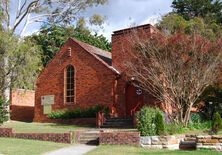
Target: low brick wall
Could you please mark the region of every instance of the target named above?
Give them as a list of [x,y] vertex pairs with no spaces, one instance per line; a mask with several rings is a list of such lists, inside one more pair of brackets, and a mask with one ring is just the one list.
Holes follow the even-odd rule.
[[222,152],[222,135],[207,135],[205,136],[197,136],[196,139],[197,145],[197,149],[207,148],[208,149],[212,149],[221,150]]
[[158,148],[163,149],[161,148],[168,149],[179,149],[179,147],[180,141],[184,139],[184,136],[145,136],[140,138],[140,143],[142,147],[153,148]]
[[10,108],[10,119],[12,120],[21,121],[28,122],[32,122],[34,117],[34,105],[33,107],[31,106],[23,106],[15,105],[11,105]]
[[48,141],[60,143],[72,143],[72,133],[14,133],[14,138],[28,139],[39,140],[44,141]]
[[12,128],[0,128],[0,137],[13,137],[13,134],[14,132]]
[[139,132],[100,132],[99,137],[99,144],[108,144],[125,145],[137,145],[137,147],[140,143],[140,136]]
[[13,129],[9,128],[0,128],[0,137],[8,137],[13,138],[30,139],[35,140],[48,141],[60,143],[69,143],[69,144],[73,143],[74,137],[74,133],[71,132],[67,133],[16,133]]

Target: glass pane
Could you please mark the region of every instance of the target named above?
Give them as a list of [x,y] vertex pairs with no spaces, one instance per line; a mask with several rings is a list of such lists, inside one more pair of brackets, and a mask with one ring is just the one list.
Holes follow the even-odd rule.
[[69,102],[71,101],[69,96],[68,98],[67,96],[66,101]]
[[71,102],[74,102],[74,97],[72,97],[70,98]]
[[71,91],[67,91],[67,96],[70,96],[71,95]]
[[71,103],[69,102],[74,102],[74,76],[75,72],[74,67],[70,65],[70,66],[67,67],[66,80],[66,102]]

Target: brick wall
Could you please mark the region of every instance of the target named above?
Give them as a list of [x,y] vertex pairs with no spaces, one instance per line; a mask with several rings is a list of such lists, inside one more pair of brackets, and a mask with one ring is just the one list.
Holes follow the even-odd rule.
[[140,143],[140,136],[139,132],[100,132],[99,137],[99,144],[108,144],[125,145],[139,145]]
[[31,90],[17,89],[16,90],[12,90],[11,95],[11,103],[10,103],[11,105],[24,106],[29,106],[34,107],[35,101],[35,91]]
[[127,68],[125,62],[127,62],[127,60],[132,60],[133,56],[132,57],[132,53],[135,49],[135,47],[134,46],[137,40],[136,39],[139,38],[140,40],[144,40],[150,37],[153,32],[154,34],[155,28],[149,24],[146,25],[142,25],[137,27],[125,29],[117,31],[114,32],[112,36],[112,64],[116,69],[121,71],[124,72]]
[[29,139],[35,140],[48,141],[60,143],[72,143],[72,133],[14,133],[14,138]]
[[67,143],[71,144],[73,142],[74,138],[74,137],[72,132],[68,133],[17,133],[13,130],[10,128],[0,128],[0,137],[8,137],[13,138],[30,139],[35,140],[48,141],[60,143]]
[[[111,69],[109,69],[94,57],[91,55],[75,42],[71,39],[66,42],[64,46],[61,50],[48,65],[43,71],[38,78],[36,86],[35,105],[35,116],[34,121],[42,121],[46,120],[46,115],[43,114],[43,107],[41,104],[41,96],[50,95],[55,95],[55,102],[52,106],[52,110],[55,110],[67,108],[70,109],[91,107],[99,104],[106,106],[111,106],[113,102],[112,92],[112,88],[115,77],[116,76]],[[69,104],[64,103],[64,71],[68,65],[73,65],[75,68],[75,103]],[[71,56],[69,58],[67,50],[71,47],[72,51]]]
[[33,121],[34,115],[34,109],[35,95],[35,91],[29,90],[19,89],[15,89],[17,90],[12,90],[11,95],[10,112],[10,119],[13,120],[29,122]]
[[32,122],[34,117],[34,107],[28,106],[27,106],[11,105],[10,108],[10,119],[12,120],[21,121],[28,122]]
[[[135,61],[135,64],[137,60],[134,60],[132,54],[134,52],[135,48],[135,37],[141,39],[139,40],[144,40],[150,37],[152,33],[156,33],[156,29],[152,26],[148,24],[144,25],[133,28],[130,28],[114,32],[112,36],[112,66],[121,72],[121,77],[118,79],[117,84],[116,105],[117,113],[121,116],[125,116],[127,110],[126,107],[126,88],[128,83],[126,83],[132,79],[125,74],[127,71],[127,67],[126,65],[127,61]],[[139,105],[138,110],[143,106],[145,105],[152,106],[159,106],[161,109],[166,110],[164,109],[166,108],[159,104],[159,102],[151,95],[147,93],[144,93],[144,100],[143,104]]]
[[13,132],[14,132],[12,128],[0,128],[0,137],[13,137]]

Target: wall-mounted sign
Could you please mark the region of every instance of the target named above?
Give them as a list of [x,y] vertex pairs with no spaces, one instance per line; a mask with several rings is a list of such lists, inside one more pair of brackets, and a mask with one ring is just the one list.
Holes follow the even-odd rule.
[[55,99],[54,95],[49,95],[45,96],[41,96],[41,105],[50,105],[54,104],[54,97]]
[[43,108],[43,114],[50,114],[52,111],[52,106],[50,105],[44,105]]

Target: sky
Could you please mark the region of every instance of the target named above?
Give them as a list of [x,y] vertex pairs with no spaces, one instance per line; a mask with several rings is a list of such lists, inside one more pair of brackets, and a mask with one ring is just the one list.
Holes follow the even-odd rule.
[[160,17],[164,15],[172,10],[171,6],[172,0],[109,0],[108,4],[94,8],[92,8],[88,9],[85,13],[85,15],[98,14],[105,15],[106,19],[104,26],[104,30],[100,30],[99,33],[103,34],[104,36],[110,40],[112,32],[118,30],[122,29],[127,28],[133,25],[150,24],[155,24],[160,18]]
[[[112,32],[118,30],[123,29],[129,27],[133,25],[150,24],[155,24],[160,18],[160,17],[164,15],[172,10],[171,6],[172,0],[108,0],[108,2],[106,5],[90,8],[83,12],[82,16],[88,17],[94,14],[99,14],[105,16],[106,19],[102,29],[99,29],[97,33],[102,34],[109,40],[111,40],[111,36]],[[28,31],[26,31],[25,35],[28,35],[36,31],[38,31],[39,27],[39,25],[31,25],[28,27]]]

